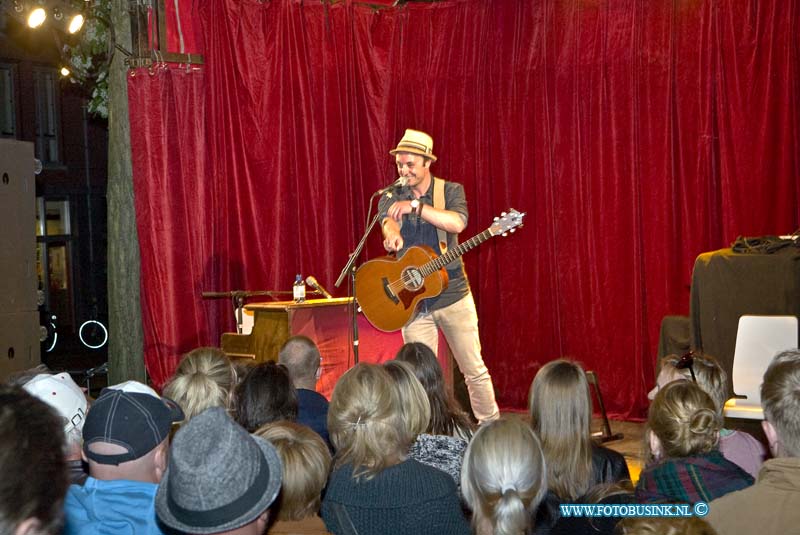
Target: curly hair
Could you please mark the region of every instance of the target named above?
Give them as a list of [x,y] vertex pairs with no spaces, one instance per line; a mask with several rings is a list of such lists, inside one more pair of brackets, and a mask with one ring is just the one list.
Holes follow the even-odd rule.
[[661,389],[650,406],[647,427],[659,439],[665,456],[669,458],[680,458],[709,452],[717,446],[722,422],[711,397],[699,385],[689,381],[674,381]]

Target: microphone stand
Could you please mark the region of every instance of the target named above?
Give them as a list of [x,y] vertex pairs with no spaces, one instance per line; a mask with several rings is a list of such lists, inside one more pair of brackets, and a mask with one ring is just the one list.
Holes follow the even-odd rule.
[[[359,359],[359,341],[357,315],[358,311],[356,291],[355,286],[355,274],[356,272],[355,261],[361,252],[371,231],[379,219],[380,213],[379,210],[370,220],[361,238],[353,252],[350,254],[347,262],[338,277],[335,283],[335,287],[339,287],[349,272],[351,281],[352,313],[352,323],[353,345],[354,363],[358,365]],[[400,177],[392,184],[379,190],[371,195],[368,203],[370,208],[367,216],[368,218],[372,208],[372,203],[375,197],[386,195],[390,198],[393,194],[392,191],[396,188],[405,186],[406,182],[404,178]]]
[[345,278],[349,274],[351,279],[352,313],[352,322],[353,344],[354,363],[358,365],[359,359],[359,340],[357,318],[358,308],[356,299],[355,278],[356,269],[355,265],[355,261],[361,252],[371,231],[379,219],[380,213],[376,213],[372,218],[359,242],[354,250],[349,256],[348,260],[335,283],[335,287],[339,287]]

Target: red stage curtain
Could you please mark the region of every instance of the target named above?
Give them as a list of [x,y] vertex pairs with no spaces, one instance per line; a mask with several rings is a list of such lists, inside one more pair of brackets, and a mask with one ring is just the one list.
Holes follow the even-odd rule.
[[[465,184],[471,217],[463,240],[487,228],[493,216],[510,206],[528,213],[525,227],[509,238],[494,239],[464,257],[479,309],[485,357],[503,407],[524,408],[529,382],[542,363],[566,354],[598,372],[611,413],[642,417],[653,372],[661,316],[688,313],[688,284],[695,255],[730,244],[737,235],[782,234],[798,228],[798,8],[795,2],[724,0],[664,2],[577,0],[559,2],[469,0],[373,9],[363,4],[243,0],[201,2],[191,24],[207,63],[202,75],[170,71],[130,78],[131,117],[140,240],[148,370],[158,385],[166,379],[180,353],[199,343],[216,343],[220,329],[232,329],[232,315],[201,301],[200,290],[289,289],[296,273],[311,274],[330,288],[364,228],[369,194],[396,178],[389,151],[408,127],[426,130],[435,138],[436,174]],[[382,254],[377,230],[359,261]]]
[[219,345],[219,325],[225,324],[218,301],[200,301],[200,292],[216,286],[218,255],[214,252],[211,233],[216,215],[211,176],[207,173],[207,156],[205,134],[204,73],[198,70],[160,68],[132,71],[128,81],[135,201],[141,258],[141,296],[146,366],[150,376],[159,388],[176,366],[181,353],[200,345]]

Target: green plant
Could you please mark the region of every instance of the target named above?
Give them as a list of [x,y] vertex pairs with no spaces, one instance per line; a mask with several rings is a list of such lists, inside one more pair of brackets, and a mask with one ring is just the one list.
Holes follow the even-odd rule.
[[86,21],[81,31],[61,45],[62,56],[68,64],[71,72],[70,80],[79,85],[87,92],[88,103],[87,108],[90,113],[104,118],[108,118],[108,72],[110,60],[115,48],[114,32],[110,22],[110,0],[93,0],[86,14]]

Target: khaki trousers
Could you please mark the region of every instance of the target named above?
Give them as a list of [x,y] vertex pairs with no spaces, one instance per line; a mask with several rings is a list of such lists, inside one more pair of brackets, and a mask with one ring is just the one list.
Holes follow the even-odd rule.
[[481,355],[481,347],[478,329],[478,319],[473,297],[470,292],[466,297],[451,305],[435,311],[419,313],[401,330],[405,343],[420,342],[426,344],[436,353],[438,349],[438,335],[437,326],[442,331],[465,380],[473,413],[479,423],[499,418],[499,411],[497,406],[491,377]]

